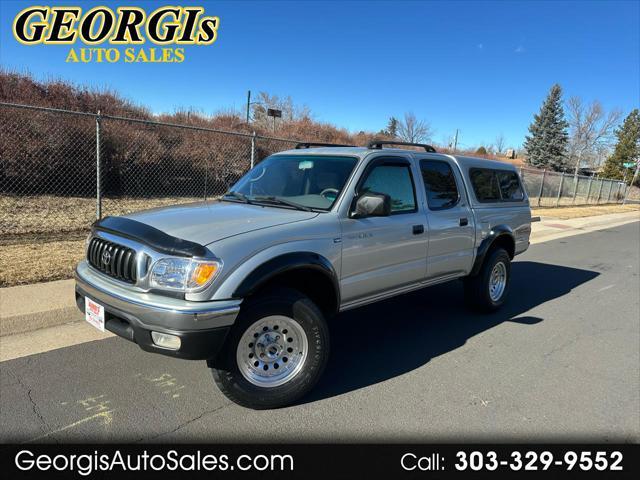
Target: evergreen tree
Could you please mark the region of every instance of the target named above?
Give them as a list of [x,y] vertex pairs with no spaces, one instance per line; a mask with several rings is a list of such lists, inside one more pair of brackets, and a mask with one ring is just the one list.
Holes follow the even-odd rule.
[[550,167],[557,171],[564,170],[567,157],[568,134],[567,132],[568,124],[565,119],[562,104],[562,90],[559,84],[554,84],[551,89],[538,114],[534,116],[534,120],[529,128],[530,135],[526,136],[524,144],[528,162],[532,165],[538,167]]
[[[628,163],[640,161],[640,114],[638,109],[634,109],[625,119],[622,126],[615,131],[617,142],[613,153],[605,162],[602,174],[604,178],[620,179],[624,178],[625,169],[622,163]],[[632,169],[627,176],[627,180],[630,181],[634,171]]]
[[397,137],[398,129],[398,121],[394,116],[390,117],[386,128],[383,132],[386,135],[390,137],[395,138]]

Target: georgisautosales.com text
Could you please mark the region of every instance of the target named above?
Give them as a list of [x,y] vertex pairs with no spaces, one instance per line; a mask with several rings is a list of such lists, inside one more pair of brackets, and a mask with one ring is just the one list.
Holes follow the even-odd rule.
[[82,476],[89,476],[96,472],[128,471],[186,471],[294,471],[294,456],[286,454],[252,455],[243,454],[231,456],[224,454],[219,455],[203,454],[199,451],[189,454],[180,454],[175,450],[170,450],[162,454],[149,454],[146,450],[139,454],[124,454],[117,450],[110,454],[106,454],[95,451],[91,454],[58,454],[53,456],[46,454],[35,454],[27,448],[18,452],[15,457],[15,466],[22,471],[45,471],[74,472]]

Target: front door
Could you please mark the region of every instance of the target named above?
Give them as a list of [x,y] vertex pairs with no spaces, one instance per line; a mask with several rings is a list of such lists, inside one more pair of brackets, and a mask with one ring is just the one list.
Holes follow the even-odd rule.
[[426,195],[427,221],[429,232],[428,257],[426,276],[430,279],[451,275],[468,273],[472,267],[475,238],[475,231],[474,220],[469,204],[458,167],[447,159],[420,159],[420,168]]
[[391,199],[391,215],[383,217],[353,218],[348,217],[341,220],[343,250],[341,283],[342,301],[346,303],[424,280],[426,266],[427,238],[424,213],[420,211],[411,163],[406,157],[380,157],[373,160],[364,172],[356,188],[356,195],[367,192],[388,194]]

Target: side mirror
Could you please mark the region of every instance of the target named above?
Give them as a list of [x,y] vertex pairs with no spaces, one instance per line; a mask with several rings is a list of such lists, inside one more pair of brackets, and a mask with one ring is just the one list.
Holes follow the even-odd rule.
[[365,193],[358,197],[355,205],[355,209],[350,216],[353,218],[360,218],[378,216],[389,216],[391,213],[391,199],[389,195],[376,193]]

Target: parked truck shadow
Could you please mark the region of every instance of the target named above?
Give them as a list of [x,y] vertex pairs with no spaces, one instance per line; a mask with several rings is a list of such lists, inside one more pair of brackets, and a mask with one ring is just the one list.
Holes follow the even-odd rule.
[[496,313],[483,315],[469,311],[464,305],[462,281],[455,281],[425,289],[340,314],[331,323],[331,356],[324,375],[320,382],[301,403],[306,403],[338,395],[384,381],[420,367],[434,358],[462,346],[469,338],[507,321],[525,325],[534,325],[545,319],[522,315],[535,307],[569,293],[572,289],[597,277],[598,272],[528,261],[517,261],[512,264],[512,282],[507,303]]

